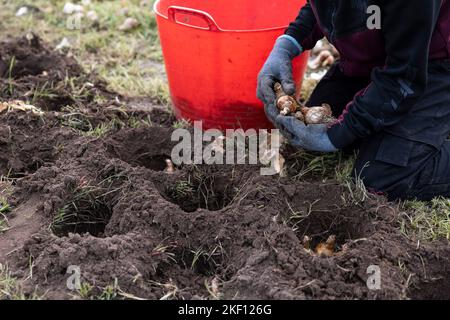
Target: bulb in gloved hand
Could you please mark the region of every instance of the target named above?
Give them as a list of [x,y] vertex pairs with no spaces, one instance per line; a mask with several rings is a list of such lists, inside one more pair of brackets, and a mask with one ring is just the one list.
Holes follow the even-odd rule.
[[300,121],[305,122],[305,118],[302,112],[301,111],[297,111],[294,115],[295,118]]
[[281,84],[277,82],[274,86],[274,88],[277,98],[276,103],[277,107],[280,111],[280,114],[285,116],[294,113],[298,110],[300,106],[294,97],[287,95],[284,91]]
[[307,108],[309,107],[303,107],[302,106],[301,111],[304,117],[304,122],[307,124],[324,124],[332,122],[335,120],[332,115],[332,111],[330,105],[326,104],[322,104],[322,106],[318,106]]

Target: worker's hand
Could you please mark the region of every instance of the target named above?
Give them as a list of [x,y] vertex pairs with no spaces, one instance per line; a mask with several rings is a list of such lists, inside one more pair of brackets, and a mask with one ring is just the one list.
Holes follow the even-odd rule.
[[293,117],[289,116],[280,116],[282,115],[276,117],[276,126],[280,129],[282,134],[286,137],[293,146],[311,151],[324,152],[335,152],[339,150],[331,143],[327,133],[328,127],[324,124],[313,124],[307,125]]
[[284,92],[288,95],[293,95],[295,92],[295,84],[293,80],[292,67],[292,59],[302,52],[302,48],[295,39],[288,35],[284,35],[278,38],[272,51],[259,74],[258,79],[257,97],[266,105],[273,104],[276,99],[276,95],[273,89],[275,82],[281,82]]

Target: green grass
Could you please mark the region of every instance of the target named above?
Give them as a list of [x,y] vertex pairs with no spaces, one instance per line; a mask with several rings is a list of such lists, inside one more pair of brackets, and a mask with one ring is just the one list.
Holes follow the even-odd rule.
[[335,153],[324,154],[306,151],[307,150],[300,150],[295,153],[290,155],[286,160],[288,161],[287,166],[288,171],[292,179],[301,181],[307,178],[318,178],[324,181],[327,180],[336,180],[341,183],[346,183],[350,178],[355,158],[356,157],[347,155],[341,152]]
[[194,186],[188,181],[180,180],[176,182],[174,186],[169,189],[169,194],[175,199],[181,199],[192,198],[194,195],[194,191],[195,193]]
[[402,232],[408,236],[417,236],[422,239],[429,240],[435,240],[444,238],[450,241],[450,199],[440,198],[436,198],[429,202],[413,201],[407,201],[402,204],[401,226]]
[[118,285],[118,283],[117,278],[116,278],[113,283],[109,285],[104,288],[103,289],[100,295],[98,296],[97,297],[98,300],[113,300],[118,298],[118,293],[120,289]]
[[12,181],[6,177],[0,176],[0,234],[8,230],[9,229],[8,218],[8,214],[12,209],[8,202],[8,197],[10,197],[11,196],[13,192]]
[[98,232],[98,227],[100,229],[108,223],[110,218],[110,209],[105,201],[104,197],[110,192],[103,187],[85,185],[87,186],[78,187],[73,191],[73,195],[69,201],[61,208],[56,213],[50,226],[50,229],[57,234],[62,235],[66,235],[70,232],[79,232],[79,231],[92,233]]
[[99,138],[105,136],[108,132],[114,128],[114,123],[116,123],[112,121],[108,123],[101,123],[95,127],[88,131],[84,132],[81,133],[86,136]]
[[22,287],[21,283],[17,279],[11,275],[11,272],[7,266],[0,264],[0,300],[38,300],[42,298],[42,296],[39,296],[36,291],[29,295],[25,294]]
[[113,282],[105,287],[95,286],[87,282],[83,282],[80,289],[72,296],[74,299],[93,300],[121,300],[125,299],[132,300],[146,300],[132,294],[124,292],[120,287],[117,278],[114,278]]
[[180,119],[182,120],[178,120],[173,123],[172,126],[173,129],[187,129],[191,127],[192,127],[192,125],[190,121],[185,119]]
[[10,212],[11,209],[9,205],[5,199],[0,198],[0,234],[8,230],[9,228],[7,213]]

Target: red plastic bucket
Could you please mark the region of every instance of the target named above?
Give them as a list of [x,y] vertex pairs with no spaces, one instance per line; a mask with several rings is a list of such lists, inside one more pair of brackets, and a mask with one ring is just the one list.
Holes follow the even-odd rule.
[[[223,129],[235,128],[254,129],[272,128],[265,116],[262,103],[256,98],[257,75],[269,54],[277,37],[281,35],[289,23],[294,20],[306,0],[158,0],[154,5],[173,106],[177,117],[193,121],[201,120],[204,129],[214,128]],[[307,60],[307,53],[293,60],[294,78],[300,90]]]

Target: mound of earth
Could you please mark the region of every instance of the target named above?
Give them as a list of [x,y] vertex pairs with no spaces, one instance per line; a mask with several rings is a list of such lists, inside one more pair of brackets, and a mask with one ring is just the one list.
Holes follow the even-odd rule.
[[[0,172],[13,178],[14,195],[8,198],[14,210],[8,214],[10,229],[0,235],[0,263],[8,265],[14,276],[20,280],[27,295],[36,290],[47,298],[71,298],[75,293],[67,287],[67,270],[76,265],[81,272],[82,282],[92,285],[91,295],[100,295],[103,288],[115,283],[119,296],[158,299],[226,298],[236,299],[450,299],[450,247],[447,241],[428,243],[407,238],[401,233],[398,223],[398,209],[383,198],[374,196],[362,202],[348,188],[332,182],[310,181],[297,182],[287,177],[261,176],[257,166],[183,166],[170,173],[164,170],[174,144],[170,138],[173,131],[169,115],[158,109],[161,121],[136,129],[125,125],[115,128],[100,138],[85,135],[61,122],[64,111],[49,111],[41,116],[16,111],[0,114]],[[336,253],[330,257],[321,257],[306,251],[302,243],[305,236],[311,237],[313,246],[325,240],[331,235],[336,235]],[[374,266],[380,270],[380,288],[370,289],[368,284]],[[25,75],[28,84],[37,83],[42,75],[40,69],[38,75]],[[48,74],[72,70],[70,64],[64,63]],[[25,51],[36,45],[18,41]],[[16,71],[17,79],[23,79],[23,73]],[[44,55],[53,54],[45,48]]]
[[123,97],[107,89],[107,84],[95,74],[85,72],[72,55],[60,53],[44,42],[36,35],[30,33],[23,37],[0,40],[0,96],[2,100],[20,99],[53,114],[63,113],[65,122],[70,122],[72,126],[80,130],[87,130],[98,124],[112,119],[112,118],[125,120],[132,116],[140,118],[147,117],[153,122],[169,124],[174,118],[169,114],[163,113],[159,107],[153,105],[144,98],[133,98]]

